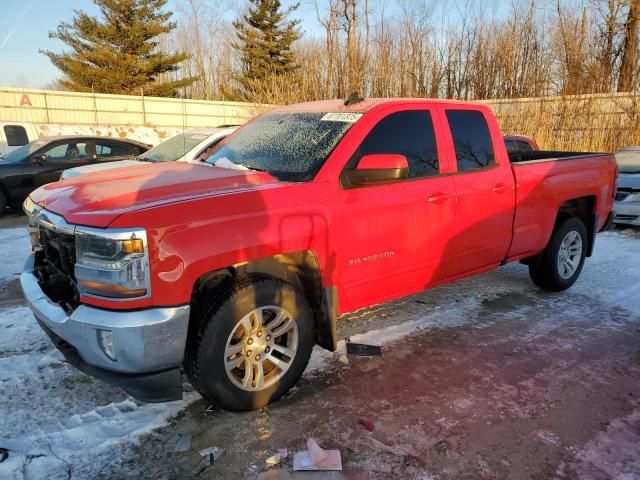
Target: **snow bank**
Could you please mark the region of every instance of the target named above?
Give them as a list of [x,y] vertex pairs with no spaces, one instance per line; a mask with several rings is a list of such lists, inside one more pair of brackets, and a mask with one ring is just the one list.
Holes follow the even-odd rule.
[[63,135],[92,135],[131,139],[154,146],[171,137],[183,132],[183,129],[167,127],[127,126],[112,126],[108,125],[92,126],[69,125],[55,124],[38,124],[36,127],[41,137],[45,137]]

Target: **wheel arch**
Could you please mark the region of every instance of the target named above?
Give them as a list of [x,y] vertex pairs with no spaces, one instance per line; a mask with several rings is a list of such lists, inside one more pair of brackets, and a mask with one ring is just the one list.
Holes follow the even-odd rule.
[[554,228],[554,232],[567,218],[575,217],[579,218],[584,224],[587,230],[588,242],[586,252],[587,257],[592,256],[595,244],[595,238],[597,230],[598,219],[596,213],[596,196],[584,196],[571,199],[566,201],[559,207]]
[[290,283],[305,295],[313,313],[314,319],[315,343],[325,349],[333,352],[337,347],[336,320],[337,316],[337,292],[335,287],[324,286],[318,257],[313,251],[304,250],[295,252],[285,253],[241,263],[206,273],[197,279],[193,287],[191,301],[194,311],[197,311],[200,300],[220,289],[224,288],[238,278],[243,276],[255,274],[270,276]]

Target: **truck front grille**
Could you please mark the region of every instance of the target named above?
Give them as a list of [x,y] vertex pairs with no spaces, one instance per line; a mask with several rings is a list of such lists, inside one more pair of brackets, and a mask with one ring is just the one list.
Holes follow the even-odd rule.
[[39,225],[39,236],[40,250],[36,252],[35,263],[35,272],[40,281],[40,286],[48,297],[67,311],[73,311],[79,304],[79,294],[74,273],[75,259],[75,236],[52,230]]

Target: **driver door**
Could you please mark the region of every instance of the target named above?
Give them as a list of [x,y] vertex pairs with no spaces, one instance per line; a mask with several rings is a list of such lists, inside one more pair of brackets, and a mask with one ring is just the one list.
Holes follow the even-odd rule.
[[369,185],[349,186],[342,182],[342,198],[340,202],[339,225],[332,230],[340,236],[333,241],[338,245],[336,263],[340,280],[340,311],[350,311],[422,290],[447,276],[447,260],[452,255],[447,234],[455,227],[455,189],[451,175],[440,175],[445,156],[436,141],[435,131],[438,118],[434,110],[425,108],[396,111],[379,120],[360,145],[347,165],[347,169],[353,169],[364,155],[377,154],[399,154],[405,156],[409,165],[409,177],[381,185]]

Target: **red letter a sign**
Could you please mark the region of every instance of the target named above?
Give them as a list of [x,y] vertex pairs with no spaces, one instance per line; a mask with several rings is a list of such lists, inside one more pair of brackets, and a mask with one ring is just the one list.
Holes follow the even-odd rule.
[[23,94],[20,101],[20,106],[24,106],[24,105],[28,106],[32,106],[32,104],[27,94]]

